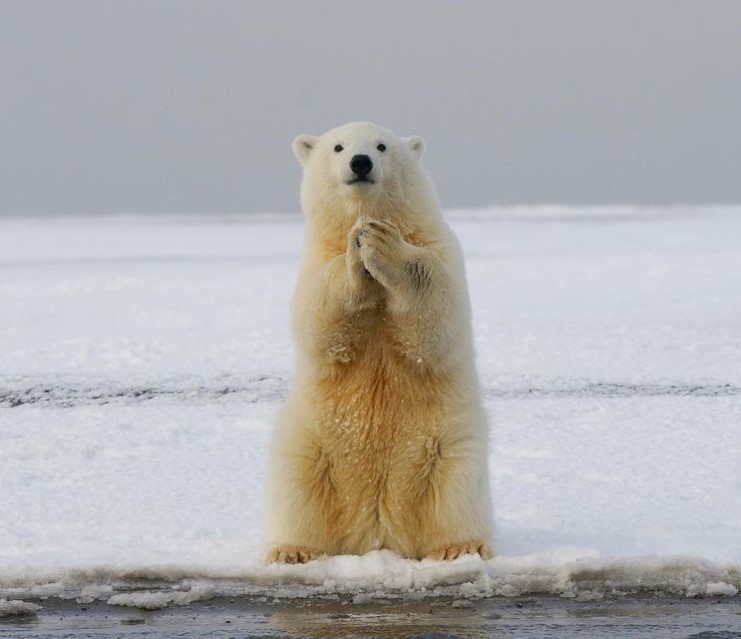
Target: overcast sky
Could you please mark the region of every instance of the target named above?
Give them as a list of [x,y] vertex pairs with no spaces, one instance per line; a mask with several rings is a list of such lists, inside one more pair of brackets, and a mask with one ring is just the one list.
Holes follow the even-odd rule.
[[427,142],[425,162],[436,181],[443,204],[450,208],[522,203],[741,203],[741,0],[511,0],[507,1],[377,0],[0,0],[0,214],[210,211],[297,211],[300,169],[291,152],[291,139],[298,133],[319,133],[349,120],[372,120],[403,135],[420,134]]

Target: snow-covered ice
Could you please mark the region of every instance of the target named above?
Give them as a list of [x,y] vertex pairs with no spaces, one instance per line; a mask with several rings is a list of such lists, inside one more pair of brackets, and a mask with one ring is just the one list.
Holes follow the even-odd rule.
[[466,557],[448,564],[403,560],[385,551],[291,567],[262,565],[262,492],[271,423],[292,379],[292,348],[288,327],[288,308],[301,246],[302,222],[295,216],[131,217],[0,221],[0,600],[0,606],[58,596],[153,608],[223,594],[252,594],[273,597],[469,597],[542,593],[588,598],[633,591],[696,595],[737,595],[741,587],[741,222],[741,208],[583,209],[553,207],[450,212],[448,216],[466,251],[479,370],[491,427],[490,469],[496,526],[495,560]]
[[37,604],[16,600],[12,600],[0,599],[0,617],[22,616],[32,614],[41,609],[41,606]]

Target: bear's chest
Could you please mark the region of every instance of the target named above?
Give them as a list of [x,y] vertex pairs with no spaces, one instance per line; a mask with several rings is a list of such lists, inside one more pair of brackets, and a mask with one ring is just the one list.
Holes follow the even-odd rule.
[[365,445],[382,447],[420,432],[432,429],[443,417],[443,401],[448,383],[444,376],[432,373],[424,364],[402,356],[392,339],[385,339],[377,334],[375,340],[356,352],[352,360],[338,367],[331,376],[319,381],[316,396],[324,430],[330,431],[334,439],[350,440]]
[[406,376],[418,377],[419,371],[424,368],[423,345],[419,343],[419,338],[416,321],[402,320],[388,313],[383,302],[377,307],[347,314],[342,322],[327,324],[323,342],[327,359],[334,362],[338,365],[337,375],[347,377],[360,376],[367,371],[379,383],[393,384]]

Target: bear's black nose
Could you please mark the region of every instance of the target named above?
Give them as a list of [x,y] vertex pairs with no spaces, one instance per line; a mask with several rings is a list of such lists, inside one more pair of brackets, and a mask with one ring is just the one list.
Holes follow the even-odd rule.
[[373,164],[371,158],[367,155],[363,154],[359,154],[353,156],[350,162],[350,169],[360,178],[362,178],[369,174],[373,168]]

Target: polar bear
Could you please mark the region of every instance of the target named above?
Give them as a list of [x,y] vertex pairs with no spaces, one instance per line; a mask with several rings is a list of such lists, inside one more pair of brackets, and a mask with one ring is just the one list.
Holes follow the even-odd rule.
[[267,482],[268,562],[301,563],[327,555],[360,554],[383,547],[409,558],[453,559],[468,552],[490,557],[491,515],[487,466],[487,428],[474,363],[469,301],[460,246],[442,216],[431,181],[419,163],[424,147],[421,137],[402,138],[372,123],[349,123],[320,136],[298,135],[292,147],[304,170],[301,194],[306,226],[304,251],[293,302],[292,319],[297,356],[294,387],[275,425]]

